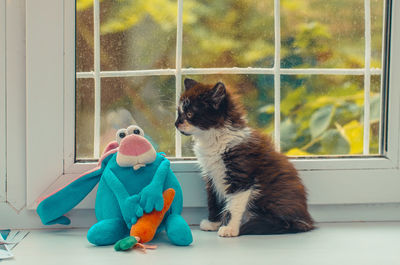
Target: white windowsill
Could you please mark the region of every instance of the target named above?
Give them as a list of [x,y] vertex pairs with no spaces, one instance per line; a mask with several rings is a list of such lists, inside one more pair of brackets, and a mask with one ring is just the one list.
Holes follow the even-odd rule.
[[132,250],[128,252],[115,252],[112,246],[102,247],[93,247],[86,239],[86,229],[60,230],[34,230],[13,250],[15,258],[7,262],[11,264],[99,264],[145,264],[194,264],[273,264],[277,265],[290,264],[305,264],[309,265],[332,264],[361,264],[365,265],[386,264],[400,264],[400,257],[398,253],[400,225],[398,222],[390,223],[332,223],[320,224],[318,229],[307,233],[286,235],[243,236],[236,238],[220,238],[213,232],[203,232],[196,227],[192,227],[194,241],[192,246],[186,247],[178,247],[170,245],[164,233],[153,242],[159,246],[156,250],[149,250],[145,255],[136,250]]

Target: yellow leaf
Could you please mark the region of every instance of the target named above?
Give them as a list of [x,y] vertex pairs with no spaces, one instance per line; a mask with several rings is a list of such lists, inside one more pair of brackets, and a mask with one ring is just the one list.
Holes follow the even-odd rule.
[[274,104],[269,104],[260,108],[259,109],[258,111],[261,113],[273,114],[275,111],[275,109]]
[[286,0],[281,2],[282,7],[288,11],[295,12],[299,12],[299,10],[304,11],[302,10],[307,8],[306,7],[307,3],[305,2],[298,1],[294,0]]
[[354,97],[354,101],[358,106],[362,107],[364,104],[364,92],[362,91],[358,93],[357,93],[352,97]]
[[289,150],[286,154],[286,155],[291,156],[309,156],[313,154],[300,150],[302,149],[297,148],[293,148]]
[[361,154],[363,151],[363,126],[357,120],[353,120],[342,127],[344,131],[345,136],[349,142],[350,144],[350,154]]
[[92,6],[93,6],[93,0],[77,0],[76,3],[76,7],[77,11],[81,11],[86,9]]

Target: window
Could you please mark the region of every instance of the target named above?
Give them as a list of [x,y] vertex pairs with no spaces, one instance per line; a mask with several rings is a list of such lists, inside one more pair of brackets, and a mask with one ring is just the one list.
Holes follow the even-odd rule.
[[[349,66],[342,60],[343,56],[331,57],[333,61],[325,60],[313,65],[314,61],[303,61],[309,66],[297,65],[295,61],[284,61],[290,42],[285,42],[284,19],[287,14],[283,12],[285,8],[289,8],[297,2],[281,1],[270,2],[268,6],[273,7],[275,12],[273,28],[278,27],[280,21],[282,27],[280,41],[281,50],[280,54],[275,43],[280,38],[271,37],[267,31],[265,37],[273,42],[272,51],[270,47],[263,48],[257,48],[259,44],[254,42],[255,49],[264,52],[260,55],[264,59],[265,54],[272,54],[271,61],[262,61],[262,66],[251,64],[244,60],[240,65],[229,64],[222,60],[211,60],[208,65],[202,65],[197,59],[192,62],[188,61],[190,53],[200,49],[194,45],[199,42],[191,43],[191,39],[186,39],[185,26],[177,35],[178,47],[174,45],[172,55],[161,49],[167,58],[173,58],[177,50],[182,52],[182,60],[177,63],[172,59],[172,63],[166,59],[150,61],[138,57],[143,53],[136,54],[139,59],[135,60],[138,65],[128,64],[121,68],[103,68],[101,64],[102,60],[101,38],[101,23],[93,27],[93,38],[99,40],[93,47],[97,46],[96,50],[100,61],[97,60],[93,67],[83,64],[80,70],[78,66],[78,73],[75,75],[75,44],[74,40],[75,32],[75,4],[65,0],[64,6],[58,2],[48,0],[34,5],[27,2],[27,76],[27,127],[30,131],[26,133],[27,145],[27,206],[34,209],[34,203],[41,193],[46,193],[58,187],[70,179],[77,176],[84,170],[93,167],[93,163],[83,163],[74,159],[76,154],[78,159],[80,155],[75,153],[75,107],[96,109],[94,105],[100,106],[88,120],[98,119],[98,124],[93,120],[92,128],[87,141],[99,143],[97,150],[101,151],[101,144],[102,128],[107,120],[106,114],[103,110],[113,109],[113,106],[102,105],[103,96],[89,91],[96,91],[96,82],[101,85],[97,89],[101,88],[101,92],[115,86],[119,93],[127,93],[136,88],[131,84],[143,84],[138,89],[145,87],[154,88],[142,90],[142,100],[151,98],[158,89],[162,89],[165,94],[156,101],[149,101],[157,107],[175,108],[175,97],[181,86],[182,77],[187,76],[198,77],[203,80],[222,77],[220,75],[228,75],[229,79],[236,80],[245,83],[253,83],[255,78],[259,78],[260,82],[269,82],[273,100],[261,106],[256,105],[255,112],[260,111],[266,118],[267,124],[271,124],[270,132],[283,143],[285,126],[289,127],[293,126],[287,121],[293,110],[288,107],[292,103],[285,101],[288,93],[286,83],[292,80],[298,81],[300,86],[293,87],[293,91],[302,96],[302,85],[315,82],[339,84],[340,87],[350,87],[353,94],[343,94],[339,96],[349,97],[362,95],[359,102],[354,101],[358,108],[358,112],[363,112],[363,107],[368,105],[363,98],[371,94],[365,92],[363,83],[365,77],[370,77],[370,92],[380,95],[380,86],[375,86],[381,82],[386,82],[386,73],[382,73],[380,69],[384,69],[383,65],[373,58],[380,58],[379,53],[372,53],[373,47],[379,47],[377,40],[372,46],[373,36],[371,40],[371,69],[363,67],[368,64],[368,56],[364,56],[364,49],[362,53],[363,59],[353,66]],[[383,128],[387,128],[387,133],[381,134],[372,131],[369,138],[363,133],[363,139],[368,139],[372,141],[363,141],[362,153],[381,154],[377,156],[363,156],[351,157],[337,156],[332,158],[308,157],[293,160],[301,175],[309,191],[311,204],[340,204],[400,202],[397,186],[400,185],[398,152],[399,148],[398,120],[400,95],[397,87],[400,83],[399,77],[393,74],[400,65],[399,51],[393,48],[398,44],[400,33],[397,27],[400,16],[398,6],[396,9],[397,2],[389,2],[382,10],[394,10],[392,17],[389,12],[385,12],[393,19],[392,28],[387,32],[392,33],[390,56],[390,81],[388,94],[384,94],[388,100],[387,109],[384,113],[386,118],[379,121],[388,121]],[[172,166],[183,186],[186,206],[204,206],[203,198],[198,188],[201,184],[195,161],[173,161]],[[350,123],[353,119],[345,123],[341,123],[336,120],[332,122],[333,109],[338,112],[339,107],[334,105],[330,107],[324,105],[316,117],[322,120],[327,116],[331,118],[328,126],[320,126],[320,131],[335,130],[341,133],[340,137],[333,136],[340,139],[343,135],[339,130],[354,129],[359,134],[361,125],[362,129],[372,122],[363,123],[360,115],[354,119],[360,124]],[[179,26],[182,17],[182,24],[192,22],[194,26],[208,23],[203,20],[194,20],[190,22],[190,17],[185,18],[185,9],[189,0],[180,1],[176,5],[180,11],[176,17]],[[75,76],[77,80],[77,92],[87,91],[92,99],[84,102],[77,93],[77,105],[75,105]],[[171,156],[179,157],[180,146],[178,137],[176,142],[169,150]],[[234,48],[226,54],[226,58],[237,60],[240,55]],[[82,159],[89,157],[94,152],[94,143],[91,147],[86,147],[86,151],[82,151]],[[348,8],[358,13],[357,17],[363,16],[364,1],[356,3],[362,3],[360,9]],[[304,145],[294,145],[290,149],[282,145],[281,149],[286,152],[294,148],[302,149]],[[95,1],[96,9],[102,11],[95,14],[101,17],[104,15],[99,2]],[[379,150],[379,144],[383,138],[387,138],[387,147],[381,144],[382,151]],[[153,42],[155,48],[151,47],[156,52],[160,50],[156,45],[165,45],[159,42]],[[317,24],[310,25],[311,30],[321,31]],[[384,3],[371,1],[371,14],[375,14],[377,8],[372,8],[373,3]],[[172,37],[166,36],[163,40],[175,43]],[[187,149],[182,148],[182,156],[189,156]],[[329,46],[336,46],[341,44],[328,40]],[[148,28],[145,32],[151,34],[152,26],[147,24]],[[176,138],[172,130],[169,135],[163,137]],[[112,45],[116,50],[121,51],[117,43]],[[369,106],[372,107],[375,98],[371,97]],[[260,87],[254,87],[254,91],[265,88],[261,84]],[[289,139],[288,143],[296,143],[297,139]],[[43,152],[43,143],[50,143]],[[374,27],[374,19],[371,19],[371,31]],[[250,59],[259,54],[248,54]],[[46,167],[37,166],[46,161]],[[45,16],[41,15],[44,10],[49,10]],[[358,145],[356,153],[360,154],[361,150]],[[299,48],[306,44],[298,42]],[[110,60],[118,58],[118,55],[112,56]],[[276,65],[274,61],[280,62],[280,68]],[[165,21],[174,21],[169,16]],[[194,51],[184,47],[188,46],[193,47]],[[162,25],[169,28],[169,22]],[[363,23],[364,18],[355,23]],[[46,73],[46,78],[41,78],[43,73]],[[153,67],[155,62],[159,63],[157,67]],[[99,33],[95,36],[96,26]],[[261,7],[256,10],[268,10]],[[340,37],[338,41],[347,41]],[[182,138],[182,147],[186,144]],[[307,153],[312,153],[310,149],[306,149]],[[248,97],[255,96],[248,92]],[[351,146],[346,148],[346,151],[351,150]],[[91,207],[87,204],[80,207]],[[147,104],[138,107],[145,107],[146,111]],[[311,10],[317,7],[311,5]],[[253,23],[258,24],[258,18]],[[258,32],[254,34],[265,36]],[[79,66],[79,51],[77,61]],[[332,88],[327,87],[327,93]],[[79,116],[76,122],[79,126]],[[117,20],[113,25],[118,26]],[[229,47],[230,43],[223,43]],[[211,48],[207,52],[214,52]],[[288,27],[293,30],[297,27]],[[158,83],[163,85],[153,86]],[[368,142],[371,147],[366,147]],[[225,2],[213,2],[214,4]],[[344,5],[349,1],[343,1]],[[203,9],[195,9],[199,12]],[[206,26],[198,26],[202,29]],[[49,40],[43,43],[43,39]],[[179,52],[175,59],[179,58]],[[373,113],[371,108],[370,117]],[[153,136],[156,140],[158,135]],[[346,52],[352,54],[351,50]],[[115,107],[116,112],[120,111]],[[365,30],[360,31],[365,34]],[[212,56],[207,54],[207,58]],[[375,61],[379,65],[374,65]],[[299,97],[294,94],[294,98]],[[196,61],[200,64],[195,65]],[[145,130],[149,131],[144,125]],[[281,20],[278,19],[281,14]],[[380,15],[382,20],[384,16]],[[77,39],[79,44],[79,35]],[[270,106],[274,103],[273,108]],[[364,118],[369,121],[368,117]],[[77,16],[77,24],[79,19]],[[49,122],[52,126],[48,126]]]
[[[182,78],[188,76],[204,82],[214,82],[222,80],[239,93],[247,110],[250,124],[273,136],[277,147],[289,155],[295,156],[348,155],[384,155],[382,132],[384,125],[381,116],[382,102],[381,97],[384,17],[384,0],[325,1],[317,0],[289,1],[192,1],[164,1],[161,7],[155,8],[151,1],[103,2],[77,0],[76,65],[77,69],[76,112],[76,160],[96,159],[107,143],[113,139],[117,129],[135,122],[141,125],[159,147],[171,157],[193,157],[190,139],[177,133],[173,125],[175,102],[180,93]],[[322,12],[331,9],[335,12]]]

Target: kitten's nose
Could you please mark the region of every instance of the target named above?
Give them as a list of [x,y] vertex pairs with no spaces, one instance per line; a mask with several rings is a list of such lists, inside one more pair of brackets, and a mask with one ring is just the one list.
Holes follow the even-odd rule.
[[183,124],[184,123],[184,119],[183,119],[181,114],[178,112],[178,116],[175,123],[175,127],[178,128],[180,124]]
[[180,124],[182,124],[183,123],[180,118],[177,118],[176,122],[175,123],[175,127],[178,128]]

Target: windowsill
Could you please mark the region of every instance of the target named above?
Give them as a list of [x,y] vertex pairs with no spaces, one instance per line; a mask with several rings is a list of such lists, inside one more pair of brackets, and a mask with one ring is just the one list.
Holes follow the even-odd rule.
[[[345,169],[341,170],[328,168],[324,170],[299,170],[299,173],[309,193],[308,202],[312,205],[338,205],[361,204],[373,204],[396,203],[400,203],[400,194],[398,191],[400,180],[397,168],[379,169],[376,168],[363,170],[361,174],[349,169]],[[172,168],[176,175],[182,187],[184,199],[184,207],[206,207],[206,196],[204,187],[204,183],[194,160],[186,163],[172,163]],[[62,175],[39,196],[31,202],[28,199],[27,209],[31,210],[36,209],[38,202],[38,198],[43,198],[69,183],[80,175],[79,171],[70,174]],[[96,188],[75,208],[78,209],[93,209],[96,195]],[[88,167],[84,170],[80,169],[81,172],[88,170]],[[385,192],[379,192],[385,190]]]
[[282,264],[361,264],[399,264],[400,260],[398,253],[400,222],[383,222],[371,223],[332,223],[318,224],[319,228],[307,233],[283,235],[245,236],[234,238],[220,238],[213,232],[203,232],[196,227],[192,227],[194,242],[190,247],[177,247],[170,244],[164,233],[151,243],[158,244],[157,250],[149,250],[145,255],[136,250],[125,252],[115,252],[112,246],[104,247],[95,247],[88,243],[86,236],[87,229],[51,230],[33,230],[13,251],[15,258],[9,261],[10,264],[102,264],[132,264],[132,260],[137,264],[202,264]]

